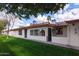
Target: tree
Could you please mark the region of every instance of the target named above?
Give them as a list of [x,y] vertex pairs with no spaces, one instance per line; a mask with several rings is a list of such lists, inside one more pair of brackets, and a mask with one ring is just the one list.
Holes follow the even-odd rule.
[[2,10],[6,9],[7,11],[7,13],[12,13],[20,18],[29,18],[29,15],[32,15],[37,16],[38,12],[39,13],[42,15],[46,13],[49,13],[49,11],[52,13],[54,13],[58,11],[59,9],[64,7],[66,3],[15,3],[17,4],[13,3],[10,3],[6,4],[0,4],[0,10]]
[[1,33],[1,32],[5,27],[8,22],[5,20],[0,20],[0,35]]
[[[13,28],[15,23],[17,19],[15,19],[19,17],[15,17],[15,15],[11,14],[6,14],[6,13],[5,9],[4,12],[3,10],[1,14],[0,12],[0,16],[2,17],[0,24],[1,25],[6,24],[5,25],[5,26],[2,27],[2,25],[0,29],[2,30],[0,31],[4,30],[2,31],[8,30],[6,31],[7,37],[8,40],[9,30]],[[4,24],[2,21],[5,21]],[[6,21],[8,23],[5,24],[5,23]],[[2,29],[3,27],[4,29],[5,30]],[[18,19],[18,20],[19,20],[20,19]]]
[[9,30],[12,29],[16,20],[16,18],[19,18],[14,16],[15,15],[9,14],[5,14],[5,16],[4,16],[7,22],[6,26],[7,30],[7,39],[9,38],[8,34],[9,36]]

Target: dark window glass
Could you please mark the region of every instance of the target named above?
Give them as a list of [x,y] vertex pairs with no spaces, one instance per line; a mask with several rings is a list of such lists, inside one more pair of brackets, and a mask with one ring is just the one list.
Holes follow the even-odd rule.
[[38,36],[36,35],[38,35],[38,30],[34,30],[34,35]]
[[45,36],[45,30],[41,30],[40,33],[41,36]]
[[63,35],[63,28],[55,28],[53,29],[52,30],[52,35],[55,36],[59,35]]
[[22,30],[19,30],[19,35],[22,35]]
[[63,33],[63,28],[56,28],[56,34],[62,35]]
[[56,36],[56,29],[52,29],[52,35],[55,36]]
[[33,30],[30,30],[30,35],[33,35]]

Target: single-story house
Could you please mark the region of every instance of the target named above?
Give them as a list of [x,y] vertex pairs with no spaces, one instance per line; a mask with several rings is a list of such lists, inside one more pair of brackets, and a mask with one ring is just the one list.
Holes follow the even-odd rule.
[[[63,22],[58,22],[55,24],[47,23],[33,24],[29,26],[25,27],[17,28],[18,29],[13,29],[9,30],[9,35],[12,35],[13,36],[25,38],[31,40],[38,40],[44,42],[48,42],[60,44],[69,46],[76,47],[78,48],[79,46],[79,19],[75,19],[77,20],[71,20]],[[8,32],[6,31],[3,33],[5,34]]]

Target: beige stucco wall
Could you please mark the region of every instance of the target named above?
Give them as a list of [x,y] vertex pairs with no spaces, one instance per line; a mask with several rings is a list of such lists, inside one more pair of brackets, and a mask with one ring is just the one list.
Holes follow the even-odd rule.
[[[18,31],[19,33],[18,29],[17,31],[10,31],[9,34],[11,36],[20,37],[24,38],[24,30],[22,30],[22,35],[19,35]],[[7,35],[7,32],[2,33],[5,34]]]
[[[77,23],[74,25],[71,24],[69,25],[70,29],[69,36],[69,40],[70,44],[69,42],[70,45],[79,47],[79,23]],[[75,29],[76,27],[76,31]]]
[[[67,26],[66,30],[64,27],[64,33],[66,36],[52,36],[52,41],[53,43],[57,43],[61,44],[68,45],[69,35],[69,27]],[[67,35],[66,34],[67,32]]]
[[[52,42],[62,44],[74,46],[79,47],[79,23],[75,23],[75,25],[69,24],[67,27],[67,37],[56,37],[52,36]],[[76,34],[75,31],[75,27],[76,29]]]

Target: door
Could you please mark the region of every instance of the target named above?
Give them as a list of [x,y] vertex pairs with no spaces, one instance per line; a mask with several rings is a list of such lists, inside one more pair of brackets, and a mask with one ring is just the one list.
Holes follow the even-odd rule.
[[50,42],[52,41],[51,30],[51,28],[48,28],[48,32],[47,41]]
[[24,31],[25,35],[24,33],[26,39],[27,37],[27,29],[25,29]]

